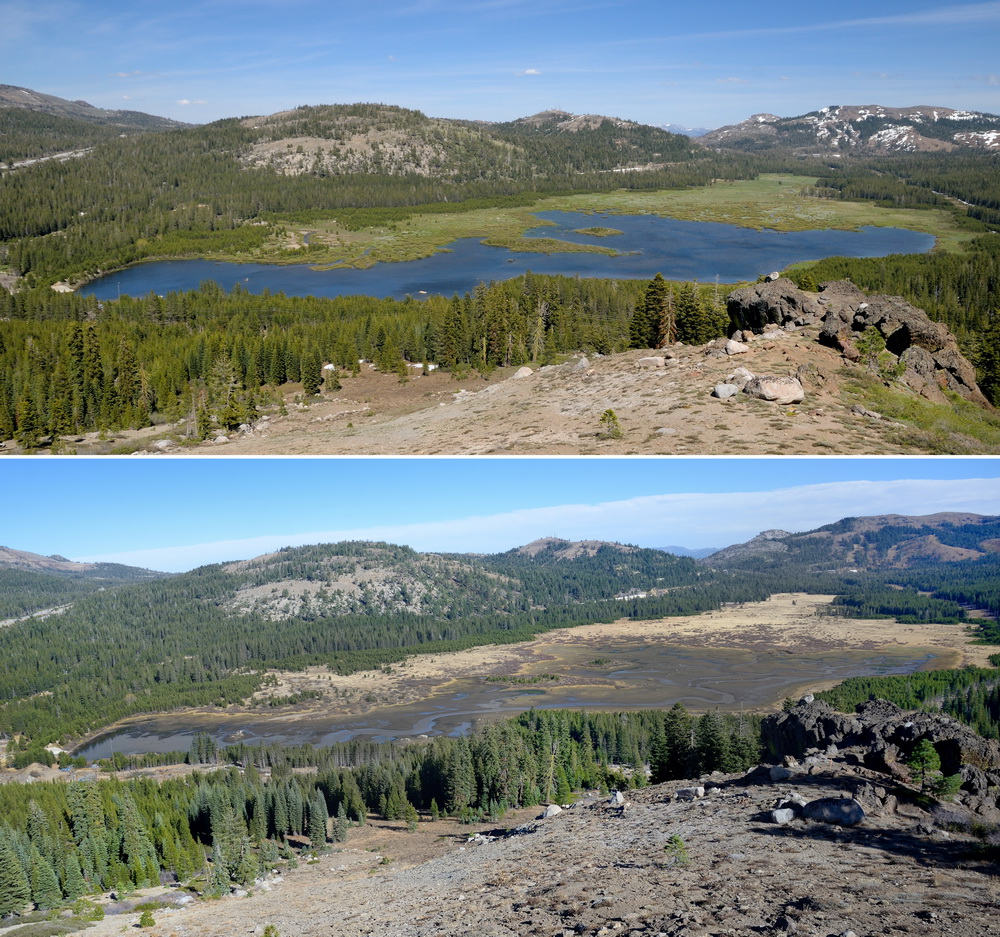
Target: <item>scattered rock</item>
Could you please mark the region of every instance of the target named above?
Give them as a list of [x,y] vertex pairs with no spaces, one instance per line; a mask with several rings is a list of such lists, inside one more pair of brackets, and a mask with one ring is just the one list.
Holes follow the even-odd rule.
[[689,801],[699,799],[705,796],[705,786],[693,786],[678,789],[675,794],[677,800],[682,801]]

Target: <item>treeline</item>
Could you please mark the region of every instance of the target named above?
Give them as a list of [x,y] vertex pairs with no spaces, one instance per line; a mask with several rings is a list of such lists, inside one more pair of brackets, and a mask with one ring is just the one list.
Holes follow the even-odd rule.
[[[43,295],[40,291],[0,292],[0,439],[15,437],[29,450],[43,439],[91,430],[132,428],[188,416],[199,435],[253,421],[280,385],[299,381],[308,395],[323,388],[323,362],[333,363],[344,372],[357,372],[359,359],[372,360],[383,370],[407,375],[406,362],[433,362],[460,372],[471,367],[485,373],[497,367],[551,362],[557,354],[582,349],[608,354],[634,345],[632,319],[650,285],[641,281],[588,280],[527,274],[514,280],[480,286],[463,297],[430,297],[424,301],[345,297],[330,299],[224,291],[210,283],[192,292],[105,301],[73,294]],[[698,316],[716,300],[712,286],[681,285],[674,320],[683,324],[682,308],[691,307]],[[716,316],[712,335],[724,332],[723,318]],[[692,339],[707,340],[704,324]]]
[[986,617],[968,618],[969,624],[974,625],[978,642],[986,644],[1000,644],[1000,556],[988,555],[977,561],[973,562],[935,564],[908,570],[896,570],[884,577],[889,581],[931,593],[935,599],[957,603],[964,608],[981,610]]
[[817,187],[844,198],[869,200],[892,207],[953,207],[956,200],[966,205],[957,210],[968,218],[973,229],[1000,224],[1000,199],[994,182],[1000,167],[1000,156],[993,153],[968,152],[963,153],[938,153],[904,154],[893,157],[862,157],[828,163],[817,172]]
[[853,594],[836,596],[825,612],[830,615],[853,618],[881,618],[892,617],[903,624],[915,624],[929,622],[948,624],[958,624],[966,619],[966,610],[956,602],[924,595],[914,589],[868,588]]

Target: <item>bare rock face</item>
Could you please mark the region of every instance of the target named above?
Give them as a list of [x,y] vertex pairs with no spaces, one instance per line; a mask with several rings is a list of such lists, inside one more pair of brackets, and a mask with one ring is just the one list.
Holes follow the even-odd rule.
[[851,362],[862,359],[855,342],[869,328],[875,328],[885,341],[886,349],[905,366],[901,380],[918,393],[935,402],[946,402],[945,390],[954,392],[968,400],[985,407],[990,405],[977,386],[974,366],[960,353],[956,340],[944,324],[933,321],[922,311],[899,297],[865,293],[850,281],[832,281],[821,284],[819,295],[799,290],[789,278],[781,278],[734,291],[727,299],[732,331],[761,333],[767,328],[814,324],[821,321],[820,342],[839,351]]
[[746,332],[762,333],[767,325],[772,323],[782,327],[788,324],[807,324],[819,322],[825,312],[814,295],[800,290],[789,278],[780,278],[737,290],[730,294],[727,300],[727,307],[731,322],[731,329]]
[[835,745],[841,754],[849,754],[869,768],[895,776],[906,773],[903,764],[921,741],[928,740],[933,744],[941,760],[941,769],[944,775],[962,774],[964,791],[978,795],[988,788],[1000,786],[1000,743],[982,738],[969,727],[944,714],[935,712],[905,713],[894,704],[883,700],[874,700],[860,705],[854,715],[839,713],[823,701],[803,702],[788,711],[766,717],[762,725],[762,742],[768,757],[776,762],[787,756],[802,758],[811,750],[823,750]]
[[859,358],[854,342],[866,329],[875,328],[885,341],[886,348],[905,365],[903,382],[932,401],[946,402],[942,390],[950,390],[977,404],[990,406],[977,386],[974,366],[959,352],[956,340],[944,324],[930,320],[925,313],[899,297],[876,294],[866,296],[854,285],[844,280],[821,284],[820,302],[826,307],[819,342],[842,351],[851,361]]

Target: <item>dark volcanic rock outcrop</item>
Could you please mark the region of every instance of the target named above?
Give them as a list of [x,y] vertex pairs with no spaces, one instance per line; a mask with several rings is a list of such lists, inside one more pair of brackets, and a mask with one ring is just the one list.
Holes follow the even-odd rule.
[[825,311],[814,295],[801,290],[789,278],[780,278],[775,280],[757,284],[737,290],[730,294],[727,301],[727,307],[733,330],[762,332],[767,325],[772,323],[783,326],[791,322],[798,325],[819,322]]
[[940,712],[905,713],[892,702],[876,700],[861,704],[855,714],[839,713],[823,701],[801,702],[792,709],[766,717],[762,725],[762,743],[767,756],[776,762],[789,758],[802,759],[819,752],[834,752],[841,758],[897,778],[909,778],[905,763],[922,740],[931,741],[941,761],[943,775],[960,775],[962,783],[961,799],[981,812],[996,809],[996,791],[1000,786],[1000,743],[983,738],[966,725]]
[[860,361],[861,355],[856,344],[858,338],[869,329],[875,329],[884,340],[886,349],[904,366],[902,381],[918,393],[936,402],[947,402],[943,391],[948,390],[982,406],[990,405],[977,386],[974,366],[960,353],[955,338],[943,324],[930,320],[926,314],[900,297],[864,293],[850,281],[834,281],[821,284],[819,296],[799,289],[786,277],[734,291],[727,299],[732,330],[760,332],[771,323],[784,327],[815,324],[821,320],[820,343],[840,350],[849,361]]

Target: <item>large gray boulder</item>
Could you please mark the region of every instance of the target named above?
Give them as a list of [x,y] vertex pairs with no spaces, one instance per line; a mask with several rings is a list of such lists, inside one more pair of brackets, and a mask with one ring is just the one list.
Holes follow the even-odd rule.
[[830,797],[809,801],[802,809],[802,816],[806,819],[843,826],[854,826],[862,822],[865,818],[865,812],[860,803],[852,798],[837,798]]
[[797,378],[789,377],[760,375],[753,378],[747,382],[743,389],[744,393],[756,398],[775,402],[780,405],[786,405],[801,402],[804,397],[804,390]]

